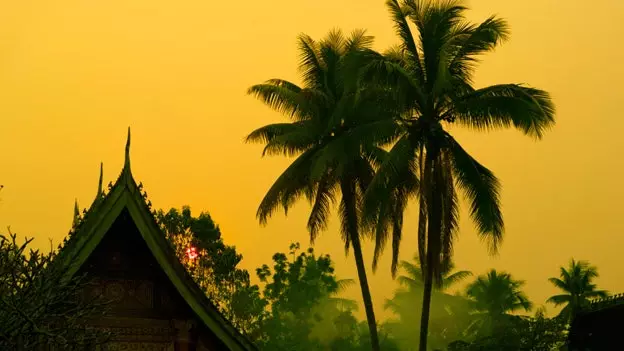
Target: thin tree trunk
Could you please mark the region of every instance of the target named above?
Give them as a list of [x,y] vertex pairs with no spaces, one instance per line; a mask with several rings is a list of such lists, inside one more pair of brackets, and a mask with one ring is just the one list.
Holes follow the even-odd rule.
[[356,234],[352,239],[353,250],[355,258],[359,281],[362,292],[363,301],[366,313],[371,339],[371,344],[373,351],[379,351],[380,349],[376,320],[373,307],[371,295],[367,279],[362,251],[360,244],[359,238]]
[[[427,342],[429,322],[430,310],[431,299],[432,295],[433,279],[433,269],[427,268],[425,271],[424,284],[424,288],[422,304],[422,308],[420,330],[419,347],[419,351],[427,351]],[[433,255],[428,251],[427,258],[427,266],[430,267],[433,262],[432,258]]]
[[380,347],[378,335],[377,326],[371,295],[367,278],[358,229],[357,209],[356,205],[355,196],[354,182],[342,182],[341,187],[342,195],[345,207],[345,211],[344,215],[347,222],[347,227],[349,231],[348,235],[351,241],[354,256],[365,310],[370,334],[372,351],[380,351]]
[[430,309],[434,275],[434,271],[439,269],[439,255],[437,261],[435,256],[440,254],[441,218],[441,201],[438,186],[439,173],[438,154],[437,150],[433,150],[426,155],[425,166],[425,174],[426,180],[424,192],[426,195],[425,203],[427,207],[426,215],[427,219],[426,262],[424,269],[424,283],[423,302],[421,318],[419,345],[419,351],[427,351],[427,344],[429,324]]

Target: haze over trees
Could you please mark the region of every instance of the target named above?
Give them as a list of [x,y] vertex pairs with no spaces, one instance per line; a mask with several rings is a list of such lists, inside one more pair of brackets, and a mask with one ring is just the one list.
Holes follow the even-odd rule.
[[[510,38],[508,22],[494,15],[478,23],[468,22],[465,1],[387,0],[386,5],[399,43],[380,53],[372,49],[373,37],[364,30],[355,30],[347,35],[335,29],[318,41],[303,33],[298,36],[300,84],[276,78],[249,87],[248,93],[289,120],[263,126],[251,132],[245,140],[264,144],[263,155],[292,157],[292,162],[273,183],[259,205],[256,216],[262,226],[281,207],[286,214],[296,201],[307,199],[311,206],[306,228],[311,244],[327,227],[332,210],[336,210],[340,220],[339,237],[347,253],[353,255],[358,281],[336,276],[331,258],[293,242],[287,252],[276,252],[270,262],[256,269],[254,276],[240,266],[243,256],[223,240],[220,228],[206,212],[193,217],[189,207],[156,212],[156,220],[188,272],[225,317],[261,349],[278,351],[355,350],[556,350],[564,345],[570,321],[593,300],[609,296],[594,283],[599,270],[585,261],[572,261],[548,281],[562,292],[544,301],[562,309],[557,316],[549,317],[526,296],[523,279],[495,269],[480,273],[453,267],[453,249],[458,237],[459,203],[464,199],[477,232],[494,255],[504,239],[504,222],[500,199],[501,181],[450,134],[451,127],[466,127],[476,132],[513,128],[538,141],[555,125],[555,106],[548,92],[524,84],[506,83],[478,88],[473,80],[479,59]],[[55,343],[67,348],[100,342],[101,335],[80,331],[81,317],[100,311],[76,297],[82,281],[55,284],[62,273],[52,264],[55,253],[25,252],[28,242],[18,244],[14,235],[0,237],[0,348]],[[391,244],[391,275],[397,277],[397,291],[384,305],[395,317],[381,322],[374,311],[366,268],[370,264],[375,271],[387,245]],[[404,213],[411,200],[418,206],[417,243],[412,261],[400,261]],[[366,321],[356,319],[359,302],[340,295],[350,284],[358,284]],[[375,249],[369,261],[363,254],[362,241],[374,241]],[[47,321],[57,318],[65,327]]]

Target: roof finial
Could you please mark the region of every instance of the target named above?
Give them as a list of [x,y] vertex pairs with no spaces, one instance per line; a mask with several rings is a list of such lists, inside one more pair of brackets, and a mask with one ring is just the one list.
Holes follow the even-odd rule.
[[76,227],[78,224],[79,219],[80,215],[79,207],[77,199],[75,199],[75,203],[74,210],[73,219],[72,228],[76,228]]
[[130,171],[130,143],[131,139],[130,128],[129,126],[128,129],[127,140],[125,150],[125,155],[124,170]]
[[100,198],[103,193],[103,162],[101,162],[100,169],[100,174],[99,178],[98,189],[96,197],[96,200]]

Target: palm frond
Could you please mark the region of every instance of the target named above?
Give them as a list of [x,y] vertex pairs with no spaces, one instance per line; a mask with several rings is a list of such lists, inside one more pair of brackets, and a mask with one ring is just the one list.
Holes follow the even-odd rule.
[[384,158],[375,175],[364,195],[362,217],[363,228],[372,229],[375,233],[375,248],[372,267],[376,268],[378,260],[385,247],[388,237],[388,228],[392,227],[393,249],[391,271],[394,277],[397,268],[399,243],[401,238],[402,228],[402,215],[410,197],[415,195],[418,184],[415,167],[415,157],[410,140],[404,137],[397,141],[390,151],[382,157]]
[[306,87],[321,90],[323,90],[325,68],[319,53],[318,43],[308,35],[302,33],[298,37],[298,44],[300,56],[299,69],[302,75],[302,79]]
[[552,296],[546,300],[546,302],[551,303],[552,303],[556,306],[569,303],[571,299],[571,296],[566,294],[559,294],[561,295],[556,295]]
[[245,138],[245,142],[251,143],[254,142],[268,143],[269,142],[276,137],[292,132],[299,128],[299,126],[293,123],[277,123],[264,126],[253,131]]
[[368,35],[365,29],[354,29],[351,34],[346,40],[344,46],[346,55],[347,54],[357,50],[370,49],[374,41],[374,36]]
[[464,191],[471,204],[471,215],[477,227],[479,234],[488,241],[490,250],[495,253],[502,239],[504,227],[503,217],[500,206],[500,183],[493,173],[470,156],[451,136],[447,134],[447,142],[448,150],[452,156],[453,167],[457,183]]
[[317,145],[316,132],[313,125],[307,124],[303,124],[303,128],[293,128],[290,132],[279,135],[275,135],[266,143],[262,153],[263,156],[268,155],[283,155],[289,157],[295,156]]
[[311,97],[319,99],[319,95],[315,96],[313,92],[309,90],[301,90],[297,91],[279,82],[276,85],[276,80],[272,80],[264,84],[254,85],[248,89],[247,93],[257,98],[274,110],[284,114],[297,121],[311,119],[318,111]]
[[458,76],[469,83],[471,82],[471,74],[475,67],[477,61],[477,57],[494,49],[499,44],[509,37],[509,28],[506,21],[492,16],[477,26],[468,25],[464,27],[465,31],[459,35],[455,35],[452,45],[456,48],[454,54],[449,63],[448,67],[449,73],[453,76]]
[[443,285],[442,287],[443,289],[447,289],[465,279],[473,275],[472,272],[468,271],[458,271],[456,272],[451,274],[445,277],[443,281]]
[[408,14],[401,6],[397,0],[387,0],[386,5],[389,10],[394,26],[396,34],[399,36],[402,50],[405,54],[408,61],[415,74],[415,79],[421,87],[426,82],[424,65],[422,61],[421,53],[410,28],[406,17],[409,15],[409,9],[413,9],[413,6],[408,6]]
[[[441,157],[440,174],[440,179],[441,205],[441,225],[441,235],[440,240],[441,242],[440,263],[442,267],[452,260],[453,248],[453,244],[457,233],[459,217],[459,202],[455,188],[452,171],[452,161],[450,155],[442,153]],[[439,278],[437,282],[438,288],[441,288],[443,283],[442,275],[448,272],[444,272],[444,266],[439,273]]]
[[429,3],[417,0],[407,0],[404,5],[409,9],[408,14],[409,18],[414,22],[418,31],[420,44],[422,52],[422,64],[426,76],[425,85],[428,91],[432,91],[435,83],[438,81],[438,75],[448,59],[448,54],[445,50],[448,46],[448,39],[453,30],[463,18],[463,13],[467,8],[462,5],[460,1],[441,1]]
[[266,194],[260,204],[256,214],[261,224],[265,224],[274,211],[282,204],[286,213],[289,206],[298,196],[302,195],[309,185],[308,176],[310,165],[310,161],[316,150],[311,149],[306,151],[295,160],[277,179]]
[[336,193],[336,184],[334,179],[332,179],[330,175],[325,175],[314,187],[314,198],[307,225],[310,236],[310,241],[312,245],[319,233],[327,228],[331,207],[335,204],[336,200],[335,191]]
[[504,84],[496,85],[476,90],[466,95],[455,99],[454,108],[450,113],[455,117],[458,123],[481,130],[488,130],[513,126],[527,135],[540,139],[546,131],[554,125],[555,121],[554,117],[555,107],[549,94],[545,91],[515,84]]

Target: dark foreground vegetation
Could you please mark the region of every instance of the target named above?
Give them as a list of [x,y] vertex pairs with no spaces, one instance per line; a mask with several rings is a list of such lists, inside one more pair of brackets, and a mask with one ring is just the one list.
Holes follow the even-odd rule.
[[[157,212],[158,221],[189,272],[226,317],[263,350],[371,350],[371,340],[367,322],[358,320],[354,315],[360,304],[356,301],[341,297],[341,291],[355,281],[336,277],[330,256],[316,254],[312,248],[302,249],[299,244],[291,244],[287,251],[275,253],[272,262],[256,269],[255,275],[259,284],[253,284],[249,272],[238,267],[242,257],[235,248],[224,243],[219,228],[206,212],[193,217],[189,208]],[[523,282],[506,273],[493,270],[474,277],[471,272],[455,270],[452,264],[444,267],[441,283],[433,290],[428,345],[433,350],[556,350],[565,345],[569,323],[573,315],[595,297],[607,296],[591,282],[597,275],[597,269],[584,262],[571,261],[568,266],[560,268],[559,276],[549,279],[562,293],[551,297],[548,301],[564,307],[558,316],[548,318],[540,307],[530,314],[534,307],[522,290]],[[25,252],[29,241],[19,243],[14,234],[0,238],[0,281],[2,288],[0,315],[0,346],[4,349],[17,349],[17,345],[23,345],[24,350],[36,349],[37,345],[57,345],[70,350],[106,342],[110,335],[85,328],[84,317],[106,313],[106,301],[82,301],[79,293],[86,282],[79,277],[60,284],[62,274],[54,269],[54,253]],[[381,350],[417,350],[419,334],[414,332],[419,328],[424,281],[416,256],[412,261],[399,261],[398,286],[393,297],[384,304],[396,317],[379,324],[377,331]],[[464,280],[466,288],[452,292]]]

